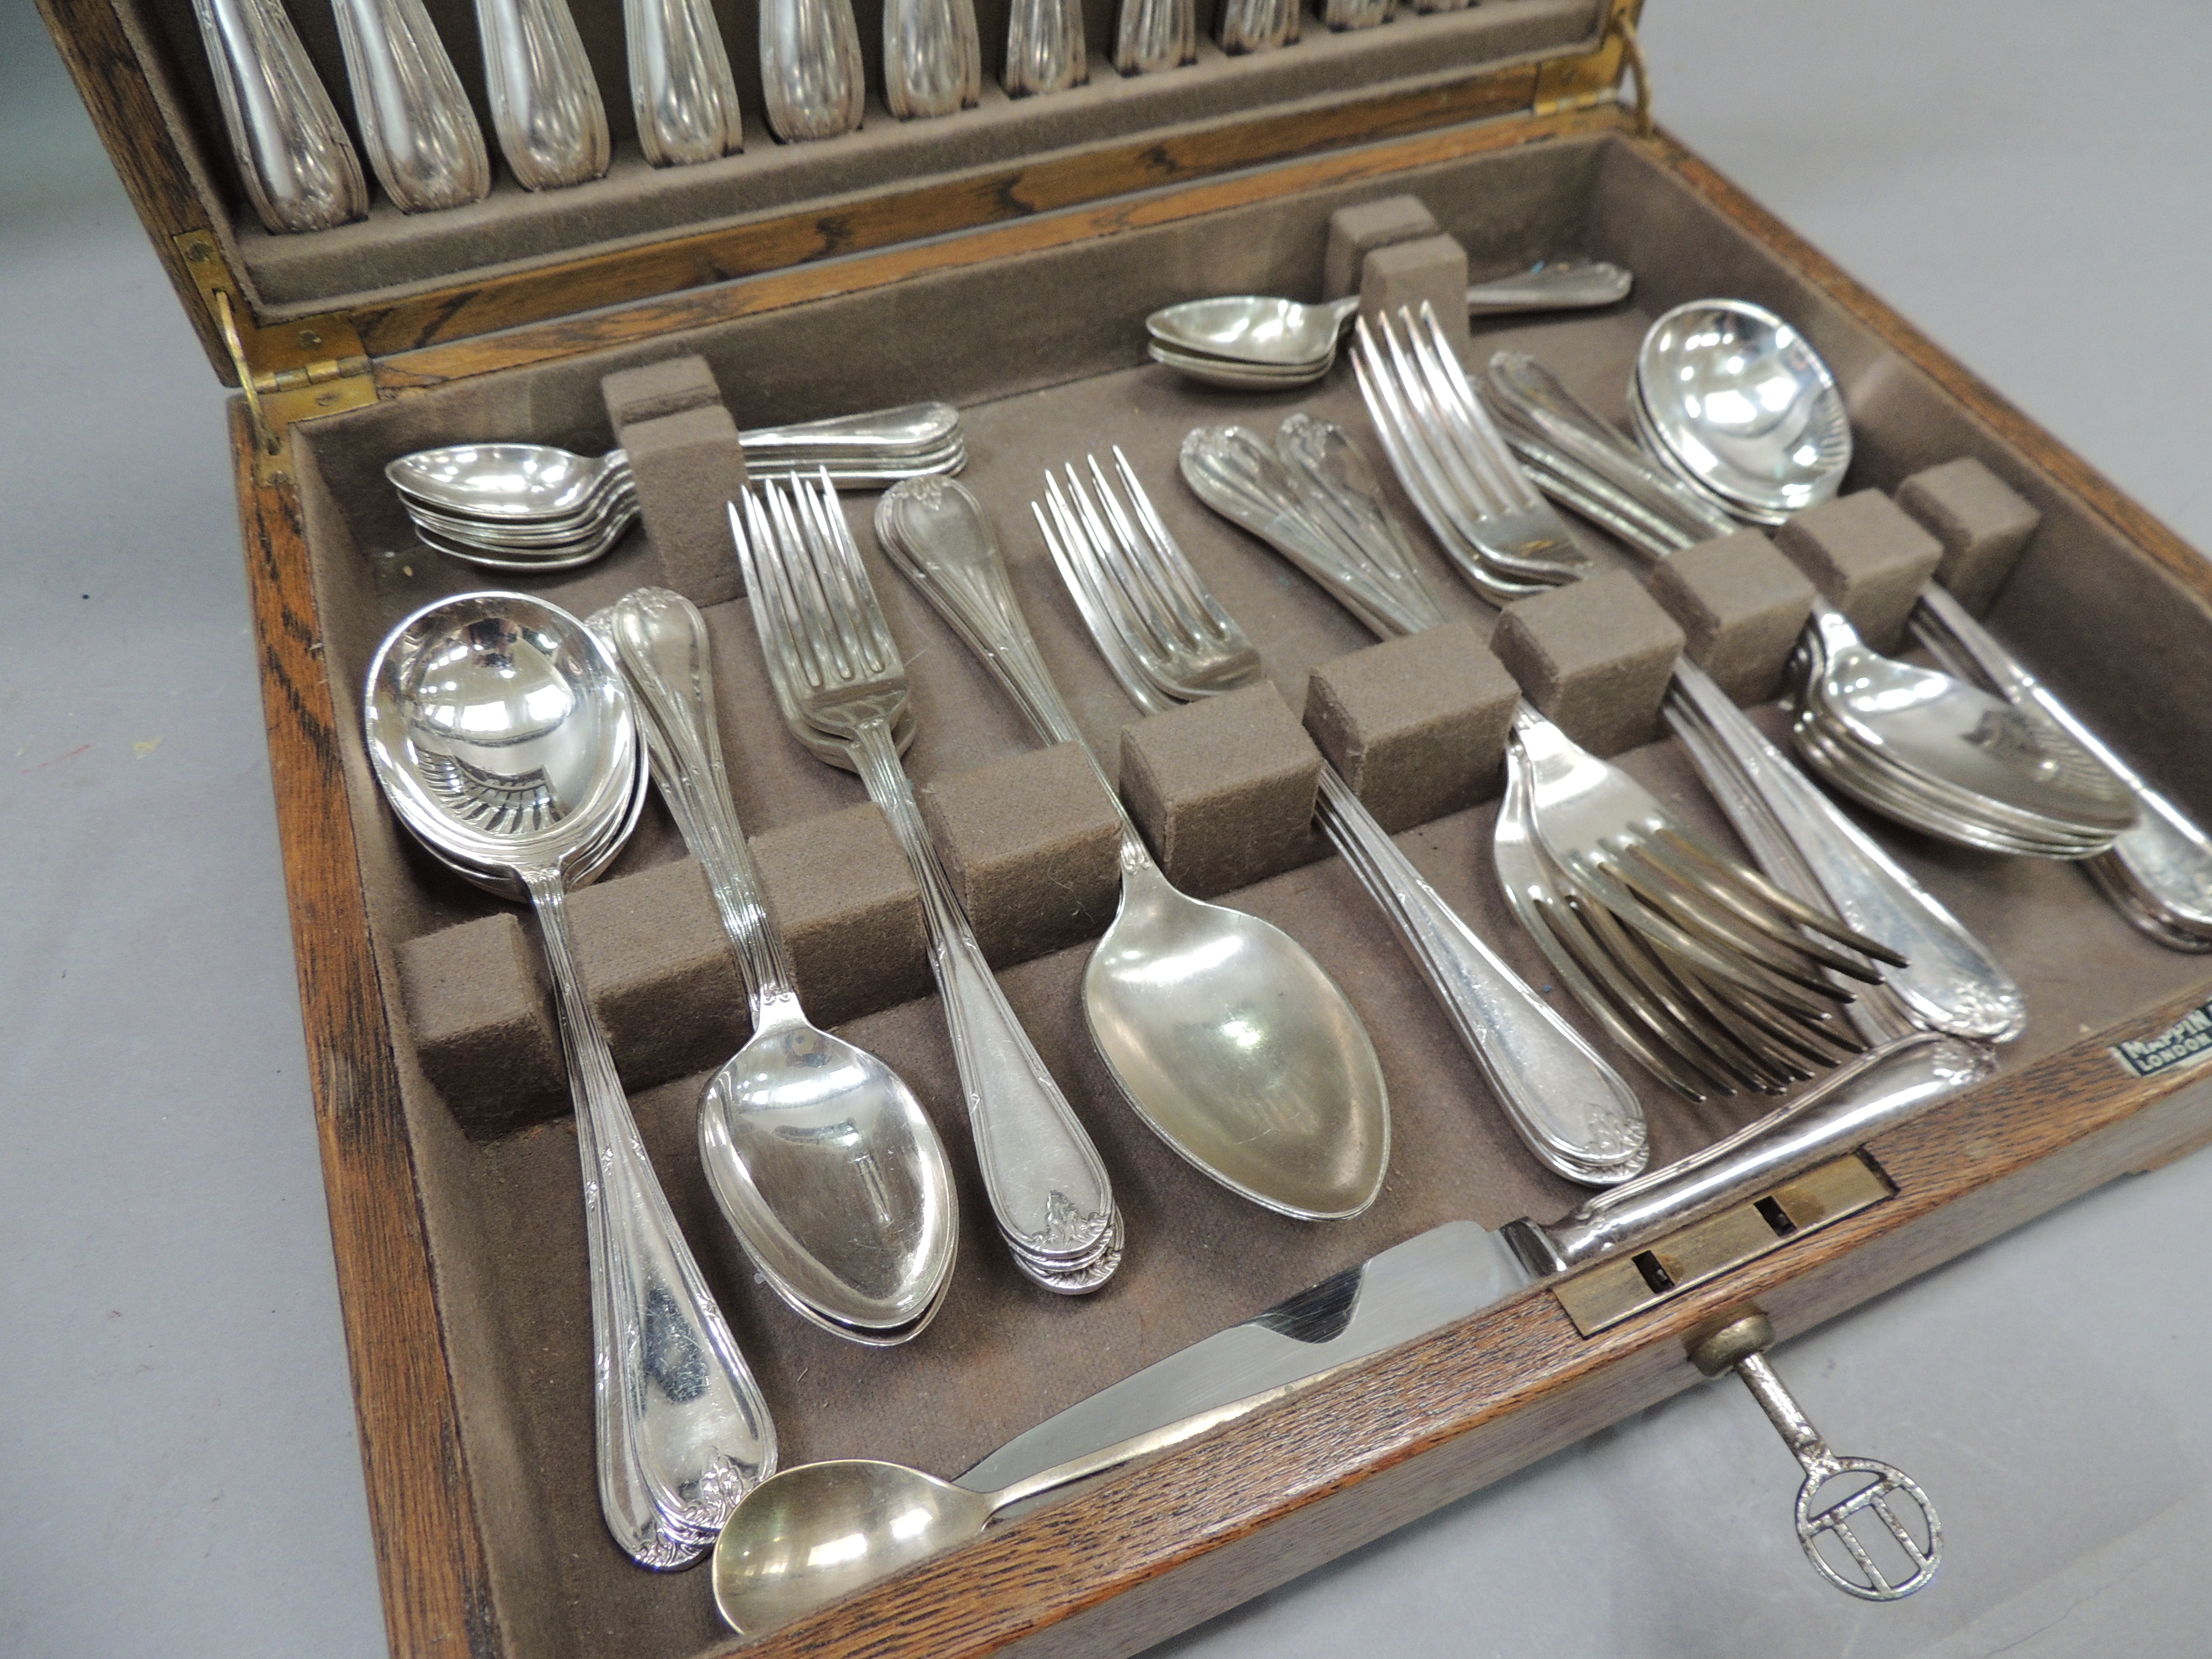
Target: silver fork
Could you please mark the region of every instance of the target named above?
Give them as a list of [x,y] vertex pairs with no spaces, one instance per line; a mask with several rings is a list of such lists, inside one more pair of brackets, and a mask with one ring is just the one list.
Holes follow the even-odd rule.
[[827,475],[816,483],[767,483],[746,489],[742,514],[732,505],[732,532],[765,659],[787,722],[810,748],[824,740],[839,746],[890,823],[916,877],[932,937],[931,963],[940,990],[988,1197],[1018,1267],[1047,1289],[1073,1295],[1103,1285],[1121,1261],[1123,1229],[1103,1163],[1006,1002],[943,872],[901,763],[896,727],[909,714],[906,673]]
[[[1832,967],[1865,981],[1871,970],[1808,939],[1797,930],[1815,912],[1690,842],[1627,775],[1586,754],[1524,702],[1517,714],[1496,847],[1499,878],[1516,914],[1560,977],[1618,1041],[1669,1085],[1697,1098],[1743,1086],[1768,1090],[1802,1079],[1861,1046],[1834,1026],[1827,1006],[1841,998],[1821,970]],[[1401,633],[1419,625],[1410,611],[1395,622],[1376,588],[1383,570],[1393,589],[1420,581],[1401,541],[1370,535],[1361,559],[1302,562],[1311,576],[1379,633]],[[1591,857],[1564,857],[1539,834],[1534,805],[1543,793],[1595,838],[1580,848]],[[1201,461],[1221,434],[1202,431],[1185,441],[1184,472],[1200,495],[1227,514]],[[1888,962],[1895,955],[1845,929],[1849,943]],[[1297,515],[1297,501],[1276,503],[1285,515]],[[1352,481],[1339,475],[1332,487],[1350,491]],[[1824,932],[1842,925],[1821,915]]]
[[1447,552],[1480,589],[1516,597],[1589,574],[1593,566],[1549,503],[1514,463],[1488,412],[1470,388],[1431,307],[1424,303],[1418,319],[1401,307],[1398,322],[1380,319],[1381,346],[1364,317],[1357,323],[1354,374],[1395,469]]
[[[1579,1035],[1534,994],[1439,896],[1327,761],[1322,763],[1318,817],[1326,835],[1391,921],[1516,1129],[1546,1165],[1584,1184],[1607,1185],[1631,1178],[1649,1157],[1641,1107],[1627,1085]],[[1125,456],[1115,449],[1115,470],[1134,513],[1124,513],[1103,468],[1091,457],[1091,489],[1068,467],[1066,491],[1048,473],[1046,503],[1031,505],[1048,550],[1091,633],[1131,701],[1150,714],[1262,678],[1259,653],[1207,589],[1162,522]]]

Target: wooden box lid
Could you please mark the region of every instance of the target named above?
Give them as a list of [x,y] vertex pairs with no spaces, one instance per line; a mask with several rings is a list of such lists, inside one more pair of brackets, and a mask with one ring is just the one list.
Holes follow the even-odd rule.
[[[746,120],[746,149],[702,165],[653,168],[635,138],[618,7],[596,0],[574,5],[615,137],[615,161],[605,178],[564,190],[526,192],[496,159],[491,195],[466,207],[407,216],[378,192],[367,219],[326,231],[273,236],[260,227],[240,182],[190,0],[38,0],[94,120],[217,373],[228,385],[254,379],[276,420],[367,401],[366,363],[400,352],[1305,155],[1476,120],[1508,121],[1615,101],[1629,64],[1641,0],[1489,0],[1455,12],[1401,13],[1385,27],[1333,34],[1313,20],[1295,46],[1232,58],[1202,37],[1194,64],[1128,78],[1109,67],[1114,0],[1090,0],[1085,18],[1092,71],[1087,85],[1060,94],[1011,100],[998,87],[1008,0],[981,0],[986,89],[980,106],[935,120],[895,121],[880,105],[880,0],[857,5],[872,93],[860,131],[815,143],[779,144],[763,123],[751,7],[716,0]],[[316,0],[288,8],[317,70],[350,129],[352,103],[330,8]],[[476,30],[465,0],[431,0],[429,13],[489,134]]]

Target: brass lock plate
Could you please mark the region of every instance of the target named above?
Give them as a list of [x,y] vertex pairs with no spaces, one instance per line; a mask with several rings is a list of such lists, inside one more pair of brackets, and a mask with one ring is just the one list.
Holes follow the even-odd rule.
[[1759,1194],[1680,1229],[1639,1249],[1607,1257],[1560,1281],[1553,1291],[1582,1335],[1591,1335],[1796,1239],[1887,1199],[1895,1189],[1863,1152],[1854,1152],[1805,1172]]

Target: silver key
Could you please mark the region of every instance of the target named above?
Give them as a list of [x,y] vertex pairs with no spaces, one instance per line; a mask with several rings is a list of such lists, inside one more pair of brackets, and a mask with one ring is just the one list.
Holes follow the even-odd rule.
[[1764,1356],[1776,1336],[1765,1316],[1755,1314],[1736,1320],[1703,1340],[1690,1352],[1692,1363],[1709,1377],[1732,1369],[1746,1383],[1807,1474],[1796,1503],[1796,1526],[1801,1545],[1814,1569],[1838,1588],[1861,1600],[1897,1601],[1927,1585],[1940,1566],[1943,1542],[1940,1519],[1923,1489],[1901,1471],[1886,1462],[1833,1454]]

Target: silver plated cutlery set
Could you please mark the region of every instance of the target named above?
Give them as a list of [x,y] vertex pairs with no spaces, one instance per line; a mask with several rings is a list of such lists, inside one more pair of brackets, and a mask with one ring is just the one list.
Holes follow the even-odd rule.
[[[1614,1245],[1651,1217],[1702,1215],[1742,1170],[1773,1176],[1978,1077],[2026,1019],[2021,989],[1970,933],[1799,769],[1897,821],[1972,848],[2078,860],[2136,927],[2176,950],[2212,951],[2212,840],[2125,764],[1949,594],[1931,586],[1912,624],[1934,670],[1869,652],[1836,609],[1818,604],[1798,651],[1790,756],[1695,665],[1679,664],[1662,713],[1759,867],[1742,865],[1524,701],[1513,714],[1492,859],[1510,908],[1555,977],[1620,1050],[1692,1100],[1826,1081],[1684,1164],[1652,1172],[1642,1106],[1614,1066],[1467,923],[1325,761],[1316,820],[1400,937],[1514,1129],[1543,1166],[1607,1194],[1552,1227],[1523,1221],[1478,1251],[1482,1298]],[[716,1598],[732,1627],[756,1632],[980,1533],[997,1514],[1226,1423],[1325,1373],[1293,1365],[1237,1397],[1208,1382],[1176,1413],[958,1486],[888,1462],[815,1465],[779,1476],[769,1409],[661,1192],[576,961],[565,902],[619,853],[655,784],[702,871],[746,987],[751,1030],[702,1091],[696,1128],[708,1188],[761,1283],[815,1328],[868,1347],[910,1342],[945,1307],[956,1268],[959,1212],[951,1157],[915,1094],[883,1060],[811,1024],[731,798],[702,613],[678,593],[641,587],[585,621],[520,592],[472,592],[425,606],[395,628],[369,667],[363,713],[371,766],[398,821],[445,866],[537,915],[574,1105],[587,1219],[600,1504],[613,1536],[642,1566],[679,1567],[716,1545]],[[905,772],[918,707],[837,487],[885,488],[872,521],[880,550],[967,644],[1045,744],[1077,746],[1119,820],[1120,907],[1084,969],[1082,1010],[1103,1067],[1136,1118],[1196,1170],[1260,1206],[1304,1221],[1357,1217],[1382,1194],[1392,1145],[1382,1060],[1343,991],[1281,928],[1172,886],[1070,712],[1030,630],[983,503],[953,477],[968,454],[957,410],[930,404],[739,434],[751,480],[728,516],[756,635],[789,739],[864,782],[914,875],[985,1200],[1013,1267],[1043,1291],[1079,1297],[1110,1281],[1128,1243],[1107,1165],[985,961]],[[1629,393],[1633,442],[1525,354],[1501,353],[1470,380],[1432,309],[1356,324],[1352,368],[1382,451],[1418,517],[1471,588],[1497,605],[1583,579],[1595,568],[1555,500],[1653,560],[1834,497],[1851,450],[1840,392],[1811,346],[1769,312],[1717,300],[1670,311],[1649,333]],[[1045,473],[1030,514],[1075,611],[1128,701],[1148,714],[1264,682],[1261,656],[1195,569],[1120,449]],[[1192,430],[1179,468],[1201,501],[1273,548],[1385,639],[1447,622],[1390,500],[1350,434],[1301,413],[1270,441],[1235,425]],[[456,445],[399,457],[386,471],[425,545],[495,569],[558,573],[603,556],[641,510],[629,459],[520,444]],[[340,0],[349,64],[400,64],[362,122],[386,191],[431,208],[483,193],[483,146],[416,0]],[[1236,298],[1169,308],[1148,321],[1156,360],[1213,384],[1280,390],[1328,374],[1353,308]],[[663,72],[636,91],[662,161],[697,161],[738,142],[727,65],[701,0],[629,0],[633,58],[649,42]],[[773,0],[761,17],[774,126],[860,98],[845,0]],[[533,133],[589,163],[597,102],[556,88],[574,29],[558,0],[482,0],[488,59],[535,65]],[[893,109],[939,115],[975,100],[978,58],[968,0],[918,1],[885,18],[902,33]],[[280,9],[250,0],[201,0],[201,21],[238,70],[224,106],[246,149],[272,65],[305,64]],[[290,148],[253,187],[266,212],[362,197],[342,130],[289,111]],[[1471,308],[1535,309],[1613,303],[1627,288],[1613,267],[1554,264],[1468,296]],[[1041,0],[1014,17],[1039,92],[1084,73],[1076,9]],[[1115,46],[1151,67],[1188,53],[1188,13],[1157,9]],[[1747,1336],[1714,1365],[1741,1369],[1787,1435],[1799,1420]],[[1942,1546],[1925,1496],[1899,1474],[1890,1488],[1927,1512],[1920,1583]],[[1809,1485],[1851,1463],[1799,1435]],[[1295,37],[1252,12],[1235,22],[1260,46]],[[789,1571],[793,1539],[825,1540],[804,1573]]]

